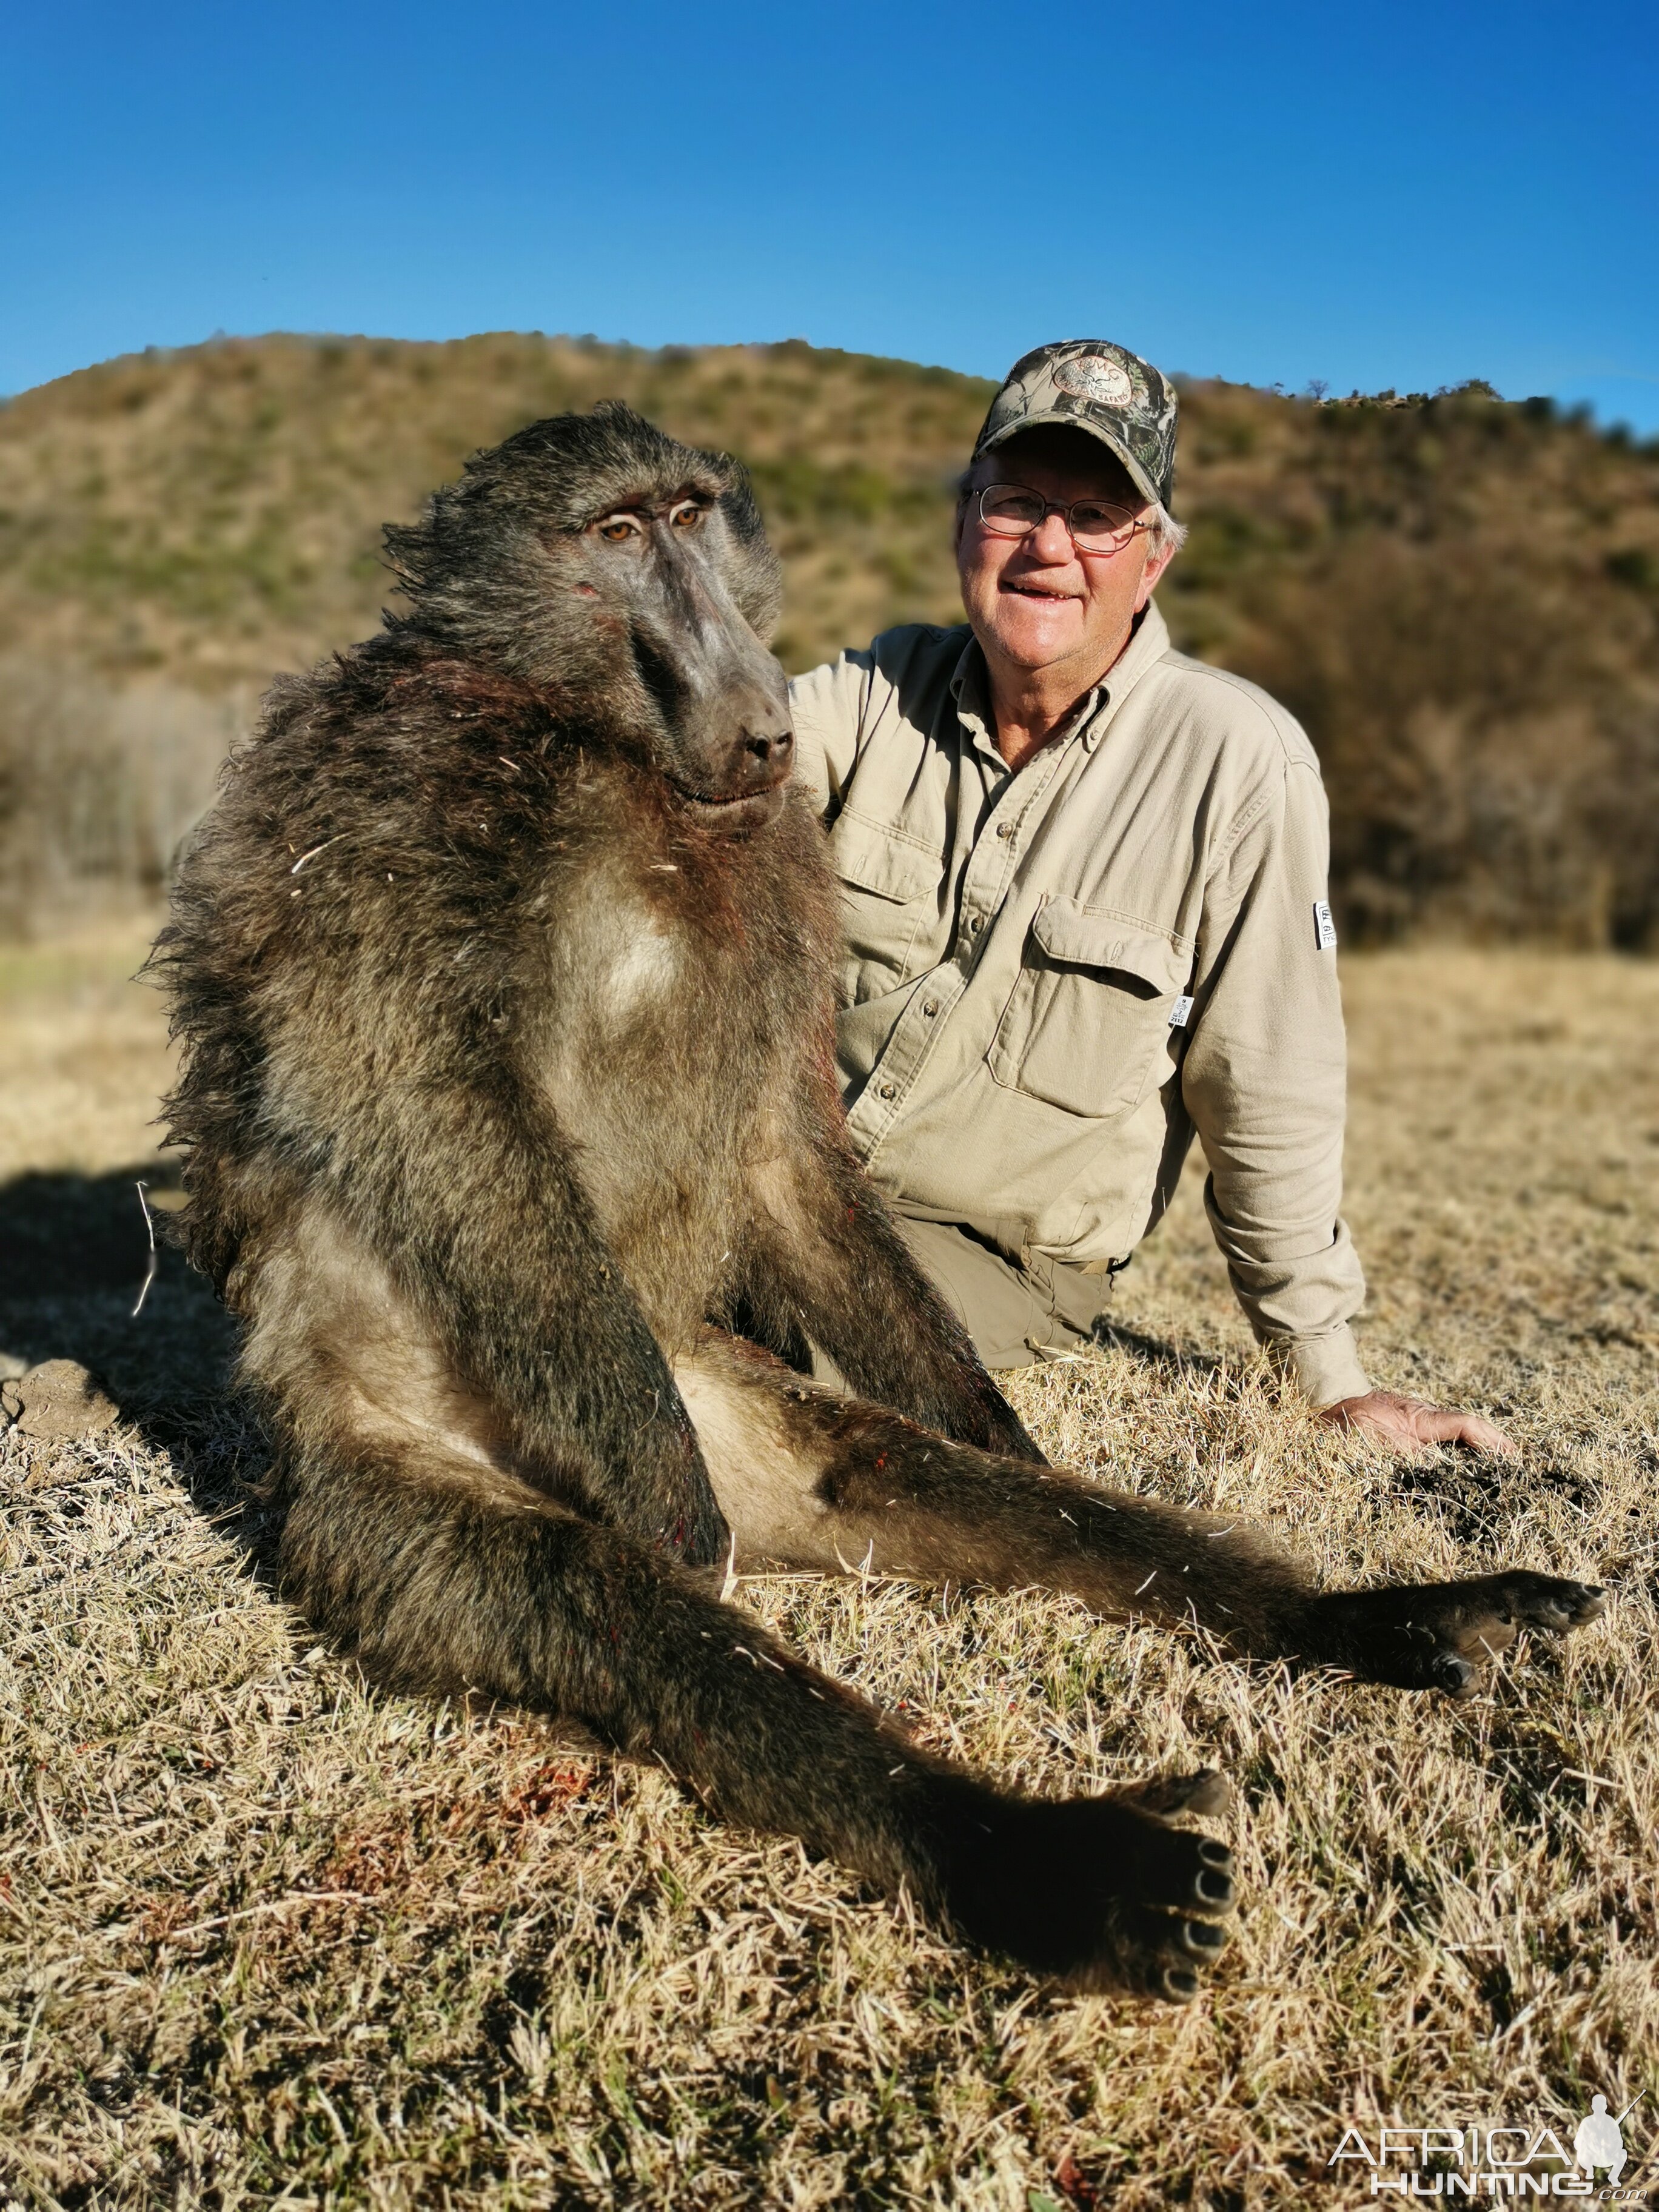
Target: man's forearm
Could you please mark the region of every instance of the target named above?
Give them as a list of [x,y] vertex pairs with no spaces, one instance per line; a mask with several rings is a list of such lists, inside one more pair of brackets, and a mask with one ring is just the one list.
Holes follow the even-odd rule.
[[1350,1322],[1364,1304],[1364,1272],[1345,1222],[1336,1218],[1328,1243],[1310,1253],[1291,1258],[1265,1258],[1261,1237],[1237,1231],[1220,1209],[1212,1174],[1205,1186],[1206,1207],[1218,1248],[1226,1261],[1232,1285],[1255,1334],[1277,1370],[1316,1410],[1366,1394],[1372,1387],[1358,1357]]
[[1316,1412],[1345,1401],[1366,1395],[1372,1387],[1360,1360],[1352,1329],[1346,1322],[1322,1335],[1269,1339],[1264,1346],[1273,1366]]

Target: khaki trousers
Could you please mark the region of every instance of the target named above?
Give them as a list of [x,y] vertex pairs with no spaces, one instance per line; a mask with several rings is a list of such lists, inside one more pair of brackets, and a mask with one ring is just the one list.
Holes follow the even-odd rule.
[[[1091,1273],[1032,1253],[1022,1266],[957,1224],[916,1218],[890,1200],[896,1223],[917,1262],[967,1330],[987,1368],[994,1371],[1025,1366],[1097,1344],[1103,1336],[1113,1289],[1112,1273]],[[825,1355],[812,1346],[814,1379],[844,1392],[846,1384]]]

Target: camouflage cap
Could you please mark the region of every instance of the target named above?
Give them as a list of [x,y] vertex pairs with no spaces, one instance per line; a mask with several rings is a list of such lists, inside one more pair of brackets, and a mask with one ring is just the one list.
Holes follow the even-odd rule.
[[975,459],[1024,431],[1050,423],[1076,428],[1094,435],[1117,457],[1147,500],[1170,507],[1178,402],[1176,392],[1157,368],[1121,346],[1104,340],[1079,339],[1050,343],[1031,350],[1016,363],[992,404],[974,448]]

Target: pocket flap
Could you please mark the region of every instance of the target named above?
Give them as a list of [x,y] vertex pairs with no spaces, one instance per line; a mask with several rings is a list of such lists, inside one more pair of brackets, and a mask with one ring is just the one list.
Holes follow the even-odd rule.
[[907,902],[937,890],[944,872],[944,856],[932,854],[910,843],[900,842],[884,827],[843,811],[833,826],[830,840],[831,865],[842,878],[864,890],[896,902]]
[[1124,971],[1140,979],[1159,994],[1179,992],[1188,980],[1192,956],[1177,949],[1167,936],[1103,909],[1091,908],[1067,896],[1049,898],[1033,918],[1032,933],[1051,959],[1086,967]]

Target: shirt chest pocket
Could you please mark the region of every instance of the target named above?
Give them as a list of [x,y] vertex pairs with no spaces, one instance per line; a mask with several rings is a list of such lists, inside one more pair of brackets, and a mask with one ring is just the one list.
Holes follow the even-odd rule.
[[1192,958],[1167,935],[1067,897],[1048,900],[1033,918],[1018,978],[987,1059],[994,1081],[1078,1115],[1104,1118],[1134,1109],[1170,1072],[1170,1017],[1188,979]]
[[938,921],[942,857],[896,837],[892,831],[848,810],[838,817],[830,834],[830,860],[841,881],[843,930],[848,954],[842,976],[842,1003],[852,1006],[877,996],[908,981],[918,938]]

